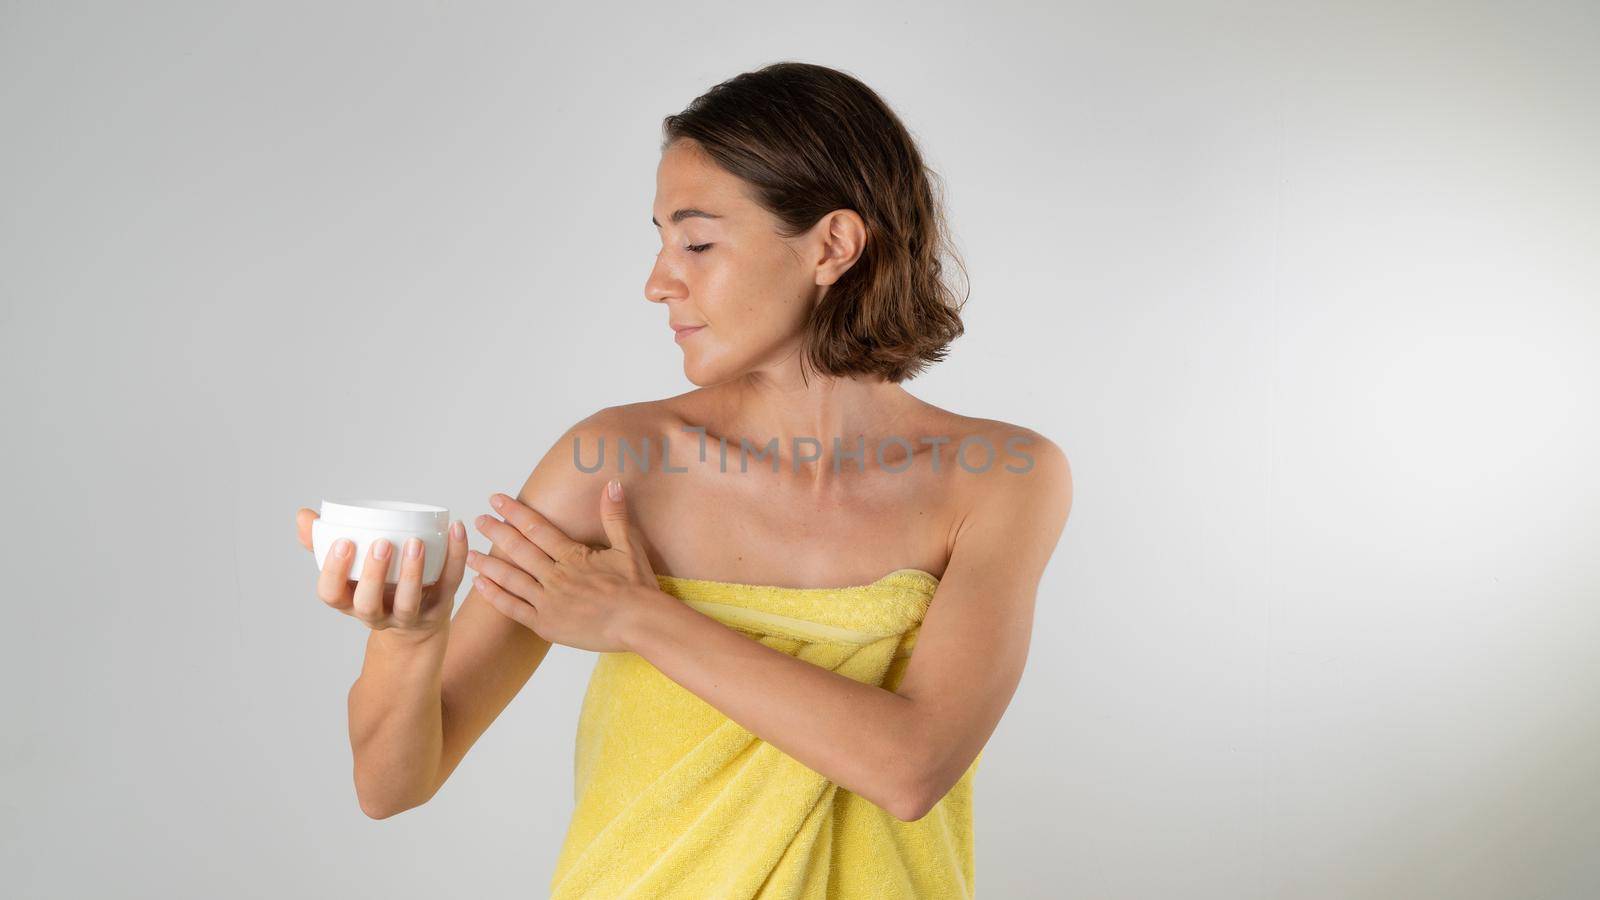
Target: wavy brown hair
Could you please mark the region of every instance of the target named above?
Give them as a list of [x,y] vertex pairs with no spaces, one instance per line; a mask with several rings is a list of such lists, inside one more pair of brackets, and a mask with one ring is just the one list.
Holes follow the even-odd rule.
[[696,141],[719,166],[749,184],[756,200],[780,221],[779,234],[788,239],[808,231],[828,212],[847,207],[865,220],[866,241],[861,257],[831,286],[809,316],[804,362],[830,376],[879,375],[897,383],[920,374],[929,364],[944,360],[950,343],[964,332],[959,313],[966,303],[945,283],[942,257],[947,255],[967,279],[944,220],[942,181],[926,166],[908,129],[878,94],[850,74],[820,65],[783,61],[735,76],[694,99],[682,112],[664,118],[662,150],[681,138]]

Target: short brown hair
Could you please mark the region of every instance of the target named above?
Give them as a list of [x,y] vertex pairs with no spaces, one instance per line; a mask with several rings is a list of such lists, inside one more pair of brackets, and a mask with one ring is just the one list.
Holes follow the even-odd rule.
[[830,211],[847,207],[862,216],[868,234],[861,258],[833,284],[811,314],[804,358],[815,370],[831,375],[880,374],[893,383],[917,376],[930,364],[944,359],[950,343],[964,332],[959,312],[966,303],[943,280],[941,255],[947,254],[966,278],[932,187],[940,180],[925,164],[907,128],[876,92],[849,74],[820,65],[783,61],[723,81],[663,121],[663,150],[680,138],[697,142],[720,167],[749,183],[758,202],[780,219],[780,235],[790,238],[806,232]]

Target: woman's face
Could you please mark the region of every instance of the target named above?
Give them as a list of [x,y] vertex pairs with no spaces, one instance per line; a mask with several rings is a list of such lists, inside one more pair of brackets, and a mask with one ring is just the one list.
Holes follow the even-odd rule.
[[646,298],[665,305],[670,325],[698,327],[676,336],[684,355],[684,372],[692,383],[703,386],[730,380],[756,369],[774,367],[798,353],[806,319],[812,305],[833,279],[823,239],[831,214],[805,235],[786,241],[776,234],[777,220],[745,193],[744,182],[714,164],[695,141],[677,140],[664,151],[657,171],[657,191],[651,216],[663,243],[645,287]]

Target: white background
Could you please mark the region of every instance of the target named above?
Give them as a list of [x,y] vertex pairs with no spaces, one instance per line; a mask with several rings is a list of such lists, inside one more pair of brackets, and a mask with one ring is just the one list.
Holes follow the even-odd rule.
[[572,729],[593,655],[560,646],[431,803],[379,823],[362,816],[353,793],[344,699],[361,663],[364,629],[320,605],[292,514],[326,496],[386,496],[442,504],[469,521],[496,490],[513,492],[563,429],[594,409],[688,390],[662,311],[642,297],[658,236],[649,223],[661,119],[724,78],[783,58],[822,63],[858,75],[899,111],[948,188],[949,216],[972,279],[966,337],[910,391],[947,409],[1031,426],[1064,447],[1076,474],[1075,510],[1042,584],[1028,671],[979,768],[976,804],[979,896],[994,898],[1579,898],[1600,892],[1600,636],[1595,417],[1600,274],[1600,17],[1591,3],[623,4],[33,4],[0,7],[0,264],[7,587],[0,641],[6,726],[0,730],[0,890],[15,897],[543,897],[571,806]]

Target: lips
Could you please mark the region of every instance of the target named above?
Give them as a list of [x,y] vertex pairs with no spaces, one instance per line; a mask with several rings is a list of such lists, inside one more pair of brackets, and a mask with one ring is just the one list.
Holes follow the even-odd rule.
[[675,340],[680,342],[702,329],[704,325],[695,325],[695,326],[676,324],[670,324],[675,333]]

